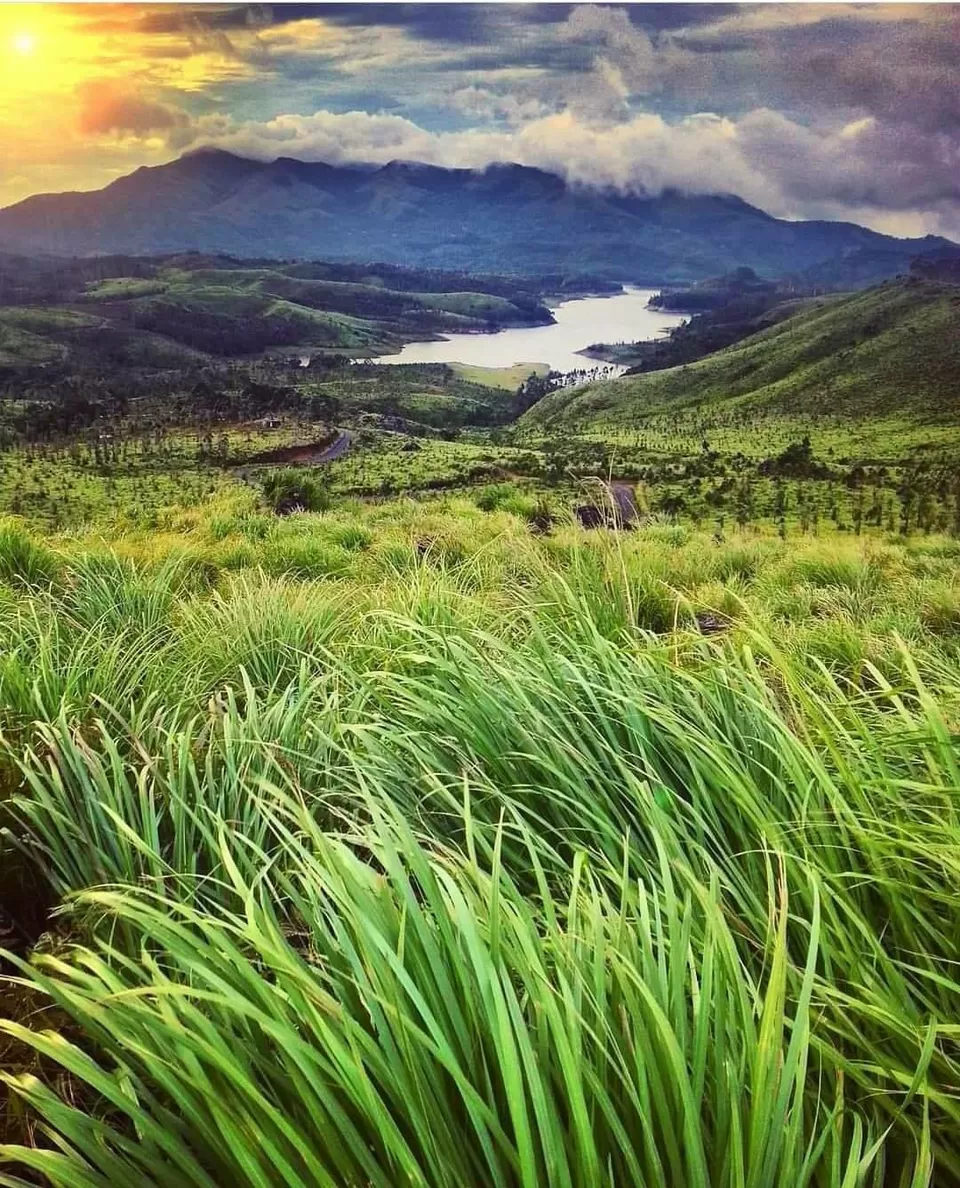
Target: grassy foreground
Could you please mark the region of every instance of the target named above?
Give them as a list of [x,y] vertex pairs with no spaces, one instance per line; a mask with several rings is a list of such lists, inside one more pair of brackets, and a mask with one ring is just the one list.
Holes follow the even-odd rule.
[[[530,535],[520,508],[485,514],[464,499],[272,520],[235,497],[142,536],[33,538],[11,521],[0,528],[0,763],[8,905],[20,942],[0,1043],[8,1100],[0,1183],[75,1186],[471,1185],[912,1186],[960,1184],[960,949],[959,587],[952,539],[734,537],[723,543],[673,525],[618,537],[561,526],[544,539]],[[61,905],[49,935],[25,957],[39,888]]]

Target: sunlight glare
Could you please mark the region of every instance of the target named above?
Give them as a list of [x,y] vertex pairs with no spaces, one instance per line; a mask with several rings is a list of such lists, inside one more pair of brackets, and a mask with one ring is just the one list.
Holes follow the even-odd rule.
[[21,32],[14,35],[13,40],[13,47],[16,52],[23,56],[28,56],[33,53],[36,45],[36,39],[33,34],[26,32]]

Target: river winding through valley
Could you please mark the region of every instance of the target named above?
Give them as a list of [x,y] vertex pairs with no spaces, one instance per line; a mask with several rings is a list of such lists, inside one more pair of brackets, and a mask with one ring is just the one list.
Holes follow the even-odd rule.
[[593,344],[627,342],[663,337],[675,326],[685,320],[683,315],[647,308],[647,303],[656,290],[627,287],[623,293],[611,296],[577,298],[551,306],[556,322],[547,326],[509,328],[490,334],[455,334],[438,341],[408,343],[396,354],[377,358],[376,362],[390,364],[419,363],[458,363],[491,368],[511,367],[519,363],[544,364],[562,373],[600,368],[609,376],[625,370],[576,353]]

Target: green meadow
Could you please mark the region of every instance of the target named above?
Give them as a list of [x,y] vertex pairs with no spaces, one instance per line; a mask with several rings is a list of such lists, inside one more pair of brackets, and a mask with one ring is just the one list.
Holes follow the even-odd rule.
[[485,511],[467,496],[336,504],[324,513],[275,518],[252,491],[229,491],[147,527],[40,535],[9,519],[0,531],[0,778],[5,795],[4,874],[11,937],[0,1044],[7,1092],[0,1183],[64,1185],[680,1185],[919,1185],[960,1181],[957,1033],[960,828],[955,735],[960,693],[958,543],[945,536],[731,534],[722,544],[707,532],[656,520],[635,533],[586,532],[561,515],[546,536],[531,530],[532,499]]

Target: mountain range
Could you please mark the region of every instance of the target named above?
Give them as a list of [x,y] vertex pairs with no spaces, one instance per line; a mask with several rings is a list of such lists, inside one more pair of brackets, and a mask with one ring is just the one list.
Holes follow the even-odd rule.
[[905,270],[913,258],[960,250],[943,238],[896,239],[851,223],[779,220],[733,195],[694,195],[669,191],[653,197],[574,185],[554,174],[516,164],[492,165],[483,170],[451,169],[400,161],[380,167],[310,163],[288,158],[262,163],[215,149],[201,149],[162,166],[142,167],[97,191],[36,195],[0,211],[0,251],[84,257],[110,253],[148,254],[195,251],[278,258],[352,260],[533,275],[564,269],[615,280],[654,284],[691,282],[747,265],[763,276],[803,275],[804,284],[833,289],[866,284]]

